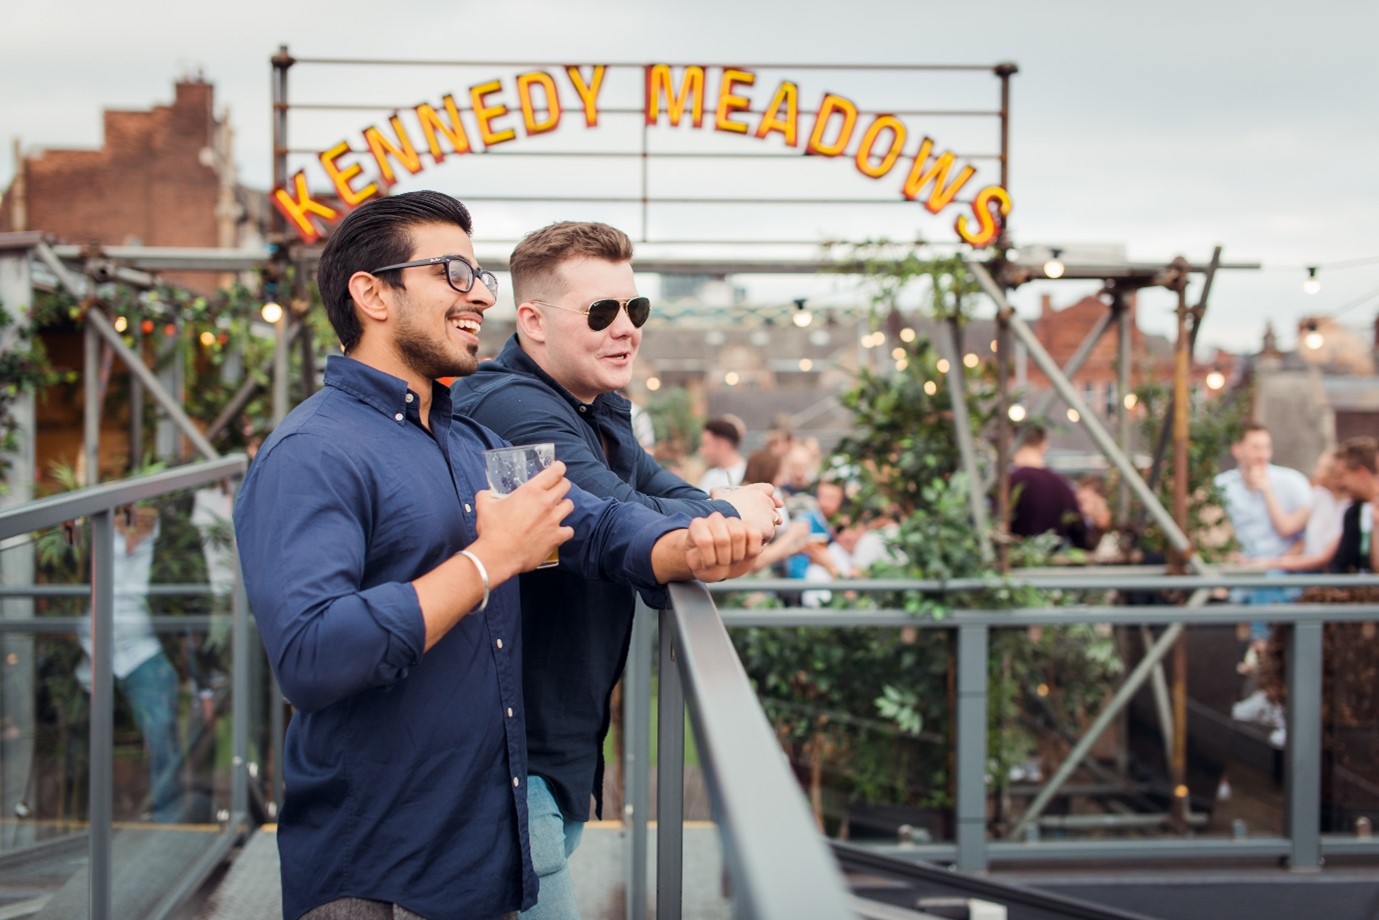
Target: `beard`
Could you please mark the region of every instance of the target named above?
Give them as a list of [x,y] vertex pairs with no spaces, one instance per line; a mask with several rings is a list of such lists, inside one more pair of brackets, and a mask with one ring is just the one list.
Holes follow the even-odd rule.
[[477,345],[456,349],[445,339],[438,341],[433,335],[429,335],[414,319],[415,312],[410,306],[399,311],[396,335],[394,341],[399,355],[406,366],[421,376],[433,380],[444,377],[468,376],[477,368]]

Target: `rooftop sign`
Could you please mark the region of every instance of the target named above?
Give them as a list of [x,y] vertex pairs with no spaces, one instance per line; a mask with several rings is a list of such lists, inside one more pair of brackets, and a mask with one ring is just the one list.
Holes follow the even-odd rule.
[[[744,143],[772,142],[805,156],[837,159],[870,180],[889,185],[900,198],[915,202],[932,214],[955,212],[952,227],[960,241],[983,248],[996,239],[1013,205],[1008,191],[998,184],[972,184],[977,169],[930,137],[911,130],[897,114],[869,113],[851,97],[826,91],[804,100],[798,83],[781,79],[771,86],[748,68],[650,64],[643,67],[642,114],[646,127],[673,126],[742,136]],[[271,192],[274,206],[302,240],[313,243],[351,208],[384,193],[401,178],[453,157],[476,154],[558,130],[572,122],[590,130],[598,127],[610,65],[572,65],[561,68],[530,69],[509,78],[495,77],[391,115],[315,154],[314,161]],[[972,182],[969,198],[956,200]]]

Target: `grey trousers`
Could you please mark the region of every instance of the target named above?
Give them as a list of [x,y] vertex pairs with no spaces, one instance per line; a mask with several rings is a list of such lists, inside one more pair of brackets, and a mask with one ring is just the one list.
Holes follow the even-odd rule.
[[[351,897],[346,897],[329,902],[314,909],[303,915],[299,920],[424,920],[426,919],[398,905],[385,902]],[[518,920],[518,913],[512,912],[501,916],[498,920]]]

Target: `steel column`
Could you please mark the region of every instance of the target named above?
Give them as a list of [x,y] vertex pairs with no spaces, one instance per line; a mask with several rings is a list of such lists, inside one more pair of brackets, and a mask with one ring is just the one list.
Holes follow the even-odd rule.
[[650,701],[652,697],[652,647],[656,614],[647,607],[639,596],[633,622],[630,648],[623,678],[623,707],[625,800],[623,822],[628,832],[629,845],[626,854],[626,886],[625,917],[629,920],[646,920],[649,908],[648,875],[648,820],[650,797]]
[[957,629],[957,673],[955,786],[957,867],[960,871],[976,872],[987,869],[986,832],[986,799],[989,630],[985,627],[964,625]]
[[684,728],[685,714],[683,690],[677,657],[676,634],[673,611],[661,611],[659,619],[657,807],[657,920],[679,920],[682,911],[683,829],[683,775],[685,744]]
[[113,757],[113,556],[115,533],[112,509],[107,509],[90,514],[91,604],[91,684],[89,740],[90,775],[89,780],[89,915],[92,920],[108,920],[111,916],[112,881]]
[[1290,839],[1289,866],[1295,871],[1315,871],[1321,867],[1320,816],[1322,735],[1322,681],[1323,624],[1318,622],[1296,623],[1292,629],[1288,647],[1287,754],[1287,832]]

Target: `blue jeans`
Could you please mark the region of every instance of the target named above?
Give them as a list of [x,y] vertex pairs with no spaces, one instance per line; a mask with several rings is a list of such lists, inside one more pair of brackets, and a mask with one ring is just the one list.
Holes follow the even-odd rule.
[[[1301,593],[1299,588],[1268,587],[1264,588],[1233,589],[1231,599],[1236,603],[1244,605],[1279,605],[1291,603],[1297,600]],[[1250,626],[1251,640],[1265,641],[1269,638],[1270,624],[1263,621],[1251,621]]]
[[546,781],[538,775],[529,775],[527,790],[529,833],[532,860],[540,883],[537,905],[521,913],[522,920],[580,920],[572,879],[567,862],[579,844],[584,827],[584,821],[567,820],[562,814]]
[[160,652],[147,660],[119,682],[119,687],[130,704],[144,740],[149,765],[153,820],[165,823],[179,822],[182,817],[183,782],[182,777],[183,760],[177,726],[178,696],[178,682],[176,673],[166,656]]

